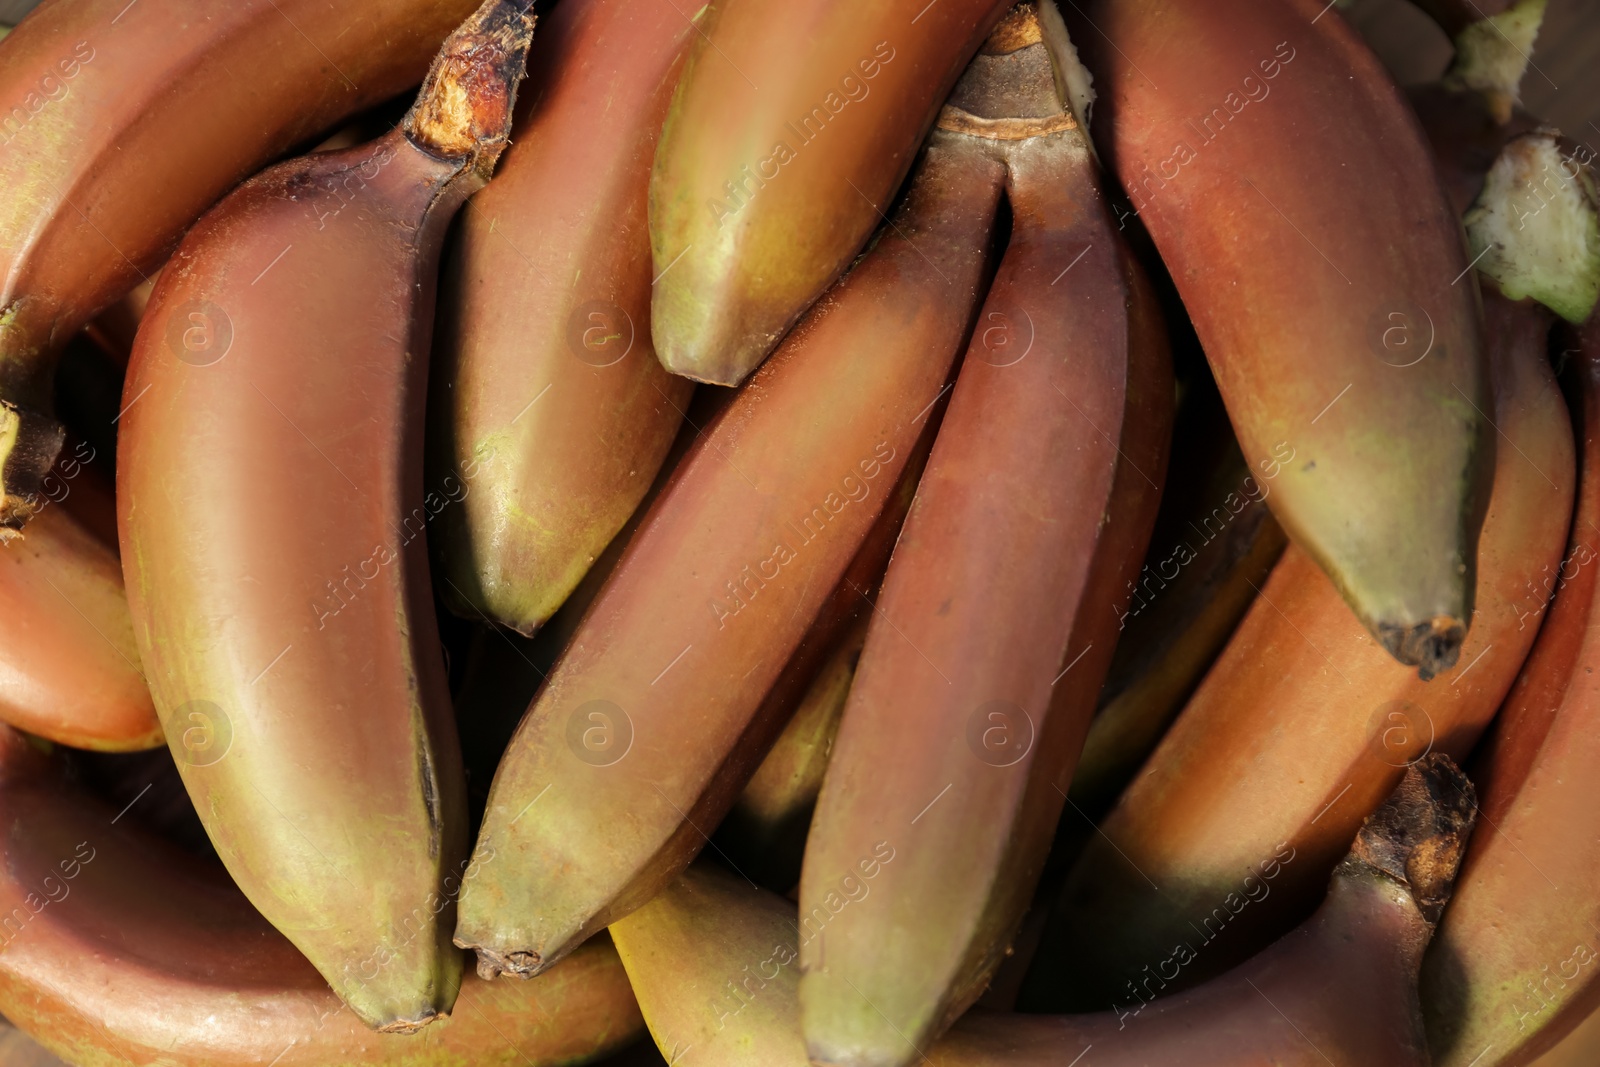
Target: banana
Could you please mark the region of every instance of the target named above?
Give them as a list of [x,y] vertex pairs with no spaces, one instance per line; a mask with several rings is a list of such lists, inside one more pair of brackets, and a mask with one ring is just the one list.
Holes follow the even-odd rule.
[[922,431],[883,510],[847,570],[763,700],[754,721],[786,724],[746,783],[710,844],[728,863],[762,885],[797,891],[810,820],[864,639],[866,618],[872,613],[888,562],[912,502],[945,407],[946,389],[930,408]]
[[715,836],[719,849],[735,867],[762,885],[785,891],[797,885],[806,837],[866,634],[867,618],[861,615],[834,644],[819,670],[812,676],[792,716],[730,810]]
[[1519,86],[1528,65],[1546,8],[1548,0],[1417,0],[1418,6],[1425,10],[1454,41],[1455,56],[1442,81],[1446,85],[1480,94],[1501,123],[1509,120],[1519,100]]
[[[1471,785],[1448,760],[1434,755],[1414,769],[1381,814],[1370,821],[1333,875],[1326,902],[1314,916],[1243,968],[1190,993],[1171,996],[1119,1015],[1037,1016],[974,1012],[958,1022],[943,1039],[923,1047],[923,1061],[933,1067],[1061,1067],[1075,1062],[1103,1067],[1276,1065],[1280,1067],[1423,1067],[1427,1062],[1415,985],[1420,958],[1445,900],[1473,819]],[[806,1067],[812,1063],[800,1033],[797,960],[807,937],[791,903],[708,868],[691,868],[652,902],[614,925],[612,933],[652,1035],[668,1060],[712,1067]],[[892,849],[854,877],[839,916],[873,898],[878,882],[902,855]]]
[[597,558],[551,619],[531,639],[492,625],[479,627],[468,644],[462,679],[454,700],[467,777],[472,826],[481,824],[495,770],[541,683],[569,644],[584,615],[613,570],[651,505],[663,490],[699,433],[732,394],[728,390],[702,389],[694,393],[681,428],[661,468],[635,512]]
[[1406,102],[1364,44],[1319,0],[1227,0],[1181,5],[1159,0],[1087,0],[1066,11],[1095,80],[1100,146],[1167,265],[1199,335],[1252,470],[1281,464],[1270,505],[1284,532],[1329,574],[1360,620],[1396,658],[1429,677],[1456,664],[1473,605],[1478,535],[1493,467],[1494,435],[1483,422],[1489,399],[1481,326],[1457,216],[1450,210]]
[[251,902],[311,960],[363,1021],[385,1030],[410,1031],[449,1011],[459,982],[459,954],[450,948],[452,883],[468,860],[461,766],[429,586],[423,529],[460,487],[423,485],[421,439],[433,288],[447,223],[465,198],[483,185],[504,142],[533,24],[527,0],[491,0],[449,37],[404,124],[371,145],[284,162],[243,186],[195,225],[164,272],[138,334],[126,386],[118,465],[122,555],[135,633],[170,747],[220,856]]
[[[924,416],[924,426],[886,503],[845,572],[766,695],[752,721],[785,725],[776,737],[761,744],[765,754],[722,821],[723,838],[731,838],[727,852],[714,840],[708,842],[727,862],[762,884],[797,891],[810,820],[864,636],[862,627],[873,610],[890,557],[911,506],[945,408],[948,383]],[[836,657],[848,644],[854,653],[843,665]],[[806,769],[796,778],[792,764],[803,760]]]
[[139,750],[163,745],[163,736],[141,667],[116,554],[116,519],[110,472],[114,437],[97,433],[99,447],[77,434],[107,427],[117,411],[121,377],[111,360],[82,339],[69,348],[61,369],[62,409],[74,427],[67,445],[41,483],[39,508],[25,535],[6,529],[0,537],[0,720],[61,744],[103,751]]
[[1406,764],[1431,749],[1464,758],[1503,700],[1535,637],[1568,531],[1574,490],[1574,451],[1569,421],[1544,353],[1551,316],[1537,305],[1486,301],[1495,398],[1491,414],[1504,445],[1497,454],[1495,482],[1479,550],[1477,614],[1463,651],[1464,665],[1452,679],[1426,683],[1392,660],[1341,604],[1338,591],[1307,555],[1291,545],[1205,680],[1080,857],[1069,877],[1023,1001],[1025,1009],[1058,1006],[1097,1008],[1130,1002],[1142,981],[1181,947],[1197,956],[1173,981],[1179,987],[1201,981],[1253,953],[1306,915],[1358,824],[1392,787]]
[[1476,764],[1484,823],[1494,831],[1477,839],[1464,862],[1459,892],[1424,963],[1421,989],[1435,1065],[1449,1067],[1525,1064],[1553,1046],[1592,1010],[1600,993],[1599,909],[1593,887],[1600,878],[1600,846],[1592,784],[1600,747],[1600,700],[1594,673],[1600,659],[1592,634],[1600,598],[1600,528],[1600,317],[1595,317],[1566,345],[1566,356],[1577,396],[1574,413],[1582,429],[1581,479],[1570,550],[1550,580],[1557,590],[1537,641]]
[[496,775],[478,843],[498,861],[463,891],[455,943],[478,950],[480,973],[537,974],[596,931],[645,902],[690,861],[784,724],[757,717],[765,698],[815,621],[865,597],[840,579],[859,568],[858,587],[870,581],[894,535],[877,522],[929,429],[952,364],[965,342],[983,285],[1002,175],[999,167],[944,132],[934,134],[902,207],[873,247],[698,438],[649,512],[524,718]]
[[472,471],[467,496],[440,518],[442,594],[457,612],[531,633],[550,617],[639,504],[668,451],[687,407],[692,383],[666,373],[654,356],[648,329],[651,272],[645,212],[650,160],[685,45],[697,29],[672,3],[634,4],[619,0],[582,0],[557,7],[532,51],[527,99],[493,183],[472,199],[444,275],[434,464],[439,476]]
[[[853,1066],[907,1064],[978,997],[998,966],[1031,898],[1115,642],[1125,587],[1135,577],[1154,523],[1170,436],[1173,387],[1165,332],[1149,285],[1117,233],[1085,135],[1062,99],[1035,5],[1021,3],[1001,22],[953,93],[939,124],[1005,165],[1012,232],[890,568],[844,714],[808,840],[800,897],[804,928],[827,923],[826,937],[807,938],[800,950],[802,1015],[808,1048],[815,1062]],[[829,917],[840,886],[885,837],[901,859],[884,868],[871,899]]]
[[[0,720],[56,742],[81,748],[112,751],[145,749],[164,743],[161,727],[145,679],[116,556],[67,512],[64,504],[50,504],[37,513],[26,534],[0,541]],[[73,492],[75,484],[54,474],[43,485],[51,494]]]
[[[1084,817],[1097,818],[1107,810],[1153,748],[1231,635],[1283,550],[1285,538],[1264,503],[1272,484],[1246,467],[1214,395],[1190,393],[1181,402],[1173,437],[1186,445],[1174,455],[1146,562],[1123,605],[1116,647],[1067,796]],[[1207,427],[1214,411],[1225,426]]]
[[476,5],[468,0],[376,0],[353,9],[316,0],[191,0],[135,5],[123,0],[54,0],[30,14],[0,46],[0,187],[7,191],[0,209],[0,522],[20,528],[40,503],[40,483],[60,447],[60,430],[50,415],[52,370],[56,353],[96,311],[120,297],[160,264],[186,227],[225,192],[276,156],[343,118],[417,83],[443,36]]
[[879,0],[866,4],[850,0],[718,0],[712,3],[667,115],[650,183],[650,230],[655,278],[650,312],[656,354],[668,371],[701,381],[733,386],[744,379],[847,266],[880,221],[955,80],[1011,0]]
[[510,989],[492,989],[474,977],[464,979],[456,1016],[408,1039],[374,1033],[345,1008],[306,959],[255,911],[218,867],[197,860],[136,826],[132,813],[148,797],[121,808],[106,805],[67,783],[57,766],[15,731],[0,726],[0,960],[0,1011],[53,1053],[81,1067],[125,1067],[134,1063],[184,1067],[240,1067],[272,1063],[277,1067],[501,1067],[568,1064],[620,1046],[642,1027],[639,1013],[613,948],[598,940],[543,980]]

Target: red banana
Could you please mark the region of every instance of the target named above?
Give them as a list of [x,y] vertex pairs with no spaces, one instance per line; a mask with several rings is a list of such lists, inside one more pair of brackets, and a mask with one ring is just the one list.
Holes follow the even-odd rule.
[[441,593],[457,612],[531,633],[550,617],[639,504],[668,451],[688,403],[691,384],[662,370],[649,336],[650,267],[646,213],[648,175],[656,139],[686,44],[697,29],[671,2],[630,3],[625,0],[568,0],[553,11],[530,54],[530,84],[494,181],[469,202],[443,282],[432,482],[458,476],[467,490],[459,504],[445,511],[440,522]]
[[457,944],[477,949],[483,973],[537,974],[590,935],[648,900],[691,860],[783,725],[757,716],[764,699],[863,546],[924,433],[970,325],[983,283],[1001,168],[941,132],[934,135],[904,205],[868,254],[791,335],[779,352],[704,432],[656,500],[521,725],[497,773],[478,843],[500,859],[462,894]]
[[1331,581],[1296,547],[1287,551],[1215,665],[1080,857],[1065,887],[1054,928],[1037,958],[1028,1007],[1099,1007],[1130,1002],[1143,981],[1182,945],[1198,956],[1175,981],[1191,985],[1255,952],[1309,913],[1326,877],[1361,822],[1399,778],[1405,765],[1432,748],[1464,759],[1504,698],[1538,631],[1551,577],[1560,564],[1573,499],[1573,443],[1564,406],[1545,357],[1548,312],[1496,299],[1489,304],[1495,402],[1488,410],[1503,441],[1479,553],[1477,614],[1456,676],[1425,683],[1393,661],[1348,613]]
[[1067,9],[1099,94],[1095,112],[1100,147],[1162,254],[1194,323],[1251,466],[1282,465],[1269,505],[1287,534],[1328,573],[1360,620],[1396,658],[1430,677],[1456,663],[1472,610],[1478,535],[1493,466],[1494,436],[1481,414],[1490,406],[1481,324],[1458,219],[1441,191],[1415,118],[1379,62],[1324,0],[1085,0]]
[[304,953],[364,1022],[386,1030],[413,1030],[449,1011],[459,982],[450,885],[465,864],[467,830],[460,760],[433,609],[423,530],[460,487],[446,482],[424,492],[421,439],[434,288],[441,245],[454,210],[485,182],[505,141],[533,21],[527,0],[490,0],[448,39],[404,123],[370,145],[286,162],[242,186],[196,225],[167,266],[138,333],[126,386],[117,468],[122,554],[137,638],[168,741],[219,854],[251,902]]
[[[883,588],[814,816],[801,883],[801,1007],[808,1049],[815,1062],[856,1067],[905,1065],[978,997],[1001,961],[1034,890],[1115,642],[1124,588],[1137,573],[1160,500],[1174,392],[1163,325],[1147,281],[1117,233],[1086,135],[1061,97],[1035,8],[1024,3],[1003,20],[950,97],[939,126],[1003,165],[1014,224]],[[833,915],[841,881],[886,838],[900,858],[883,868],[871,899]]]
[[126,0],[47,0],[0,44],[0,230],[0,522],[20,527],[40,503],[40,483],[60,446],[60,430],[50,415],[54,357],[89,318],[152,273],[191,223],[229,189],[281,153],[340,120],[416,83],[444,35],[475,6],[470,0],[373,0],[356,6],[313,0],[169,0],[137,4]]
[[1600,1003],[1599,909],[1593,887],[1600,878],[1600,840],[1593,789],[1600,752],[1600,651],[1593,640],[1600,605],[1600,355],[1600,317],[1593,317],[1566,350],[1576,394],[1574,414],[1581,427],[1581,476],[1570,550],[1545,581],[1556,590],[1536,643],[1473,769],[1480,786],[1484,827],[1464,861],[1459,889],[1424,965],[1421,992],[1437,1067],[1525,1064],[1556,1043]]
[[66,783],[57,767],[14,730],[0,729],[0,1011],[52,1051],[80,1067],[242,1067],[267,1064],[281,1067],[557,1067],[624,1045],[640,1025],[637,1008],[613,949],[596,942],[552,974],[526,986],[493,988],[469,975],[463,981],[456,1016],[413,1037],[375,1034],[337,999],[317,971],[251,907],[222,871],[137,828],[130,812],[149,799],[137,798],[119,812]]
[[952,84],[1011,0],[717,0],[710,5],[662,132],[650,186],[650,224],[655,277],[650,317],[656,352],[667,370],[702,381],[730,385],[743,381],[847,266],[885,216],[882,212],[911,166]]
[[[1419,765],[1364,831],[1332,879],[1327,900],[1317,914],[1246,966],[1197,990],[1157,1001],[1136,1012],[1057,1017],[972,1012],[936,1043],[924,1046],[919,1061],[934,1067],[1139,1067],[1171,1064],[1198,1067],[1422,1067],[1427,1061],[1415,990],[1417,967],[1449,891],[1473,819],[1471,786],[1447,759],[1435,755]],[[670,1060],[712,1067],[807,1067],[811,1062],[799,1029],[796,914],[791,904],[712,870],[692,869],[645,907],[616,924],[612,932],[656,1044]],[[846,908],[871,899],[877,878],[899,861],[897,853],[862,870]]]

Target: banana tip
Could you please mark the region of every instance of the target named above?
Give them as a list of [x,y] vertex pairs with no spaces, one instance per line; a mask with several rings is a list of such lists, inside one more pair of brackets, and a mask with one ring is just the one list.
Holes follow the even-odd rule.
[[741,366],[713,365],[702,361],[692,356],[681,356],[671,351],[662,351],[658,357],[661,364],[669,373],[703,384],[726,387],[737,387],[753,368],[746,368]]
[[709,306],[702,297],[689,291],[692,285],[683,266],[672,277],[666,277],[677,261],[661,264],[658,257],[656,267],[660,272],[651,305],[652,340],[658,362],[670,373],[704,384],[731,387],[738,386],[761,365],[787,331],[787,325],[775,330],[753,327],[735,302]]
[[542,958],[537,952],[525,950],[515,950],[504,952],[484,946],[466,943],[457,938],[455,942],[458,947],[473,951],[476,955],[476,972],[481,979],[492,980],[503,975],[524,980],[534,977],[544,969]]
[[1440,615],[1421,623],[1409,626],[1386,623],[1379,623],[1377,634],[1384,648],[1400,663],[1418,668],[1419,677],[1426,681],[1454,666],[1458,660],[1466,632],[1466,625],[1454,616]]

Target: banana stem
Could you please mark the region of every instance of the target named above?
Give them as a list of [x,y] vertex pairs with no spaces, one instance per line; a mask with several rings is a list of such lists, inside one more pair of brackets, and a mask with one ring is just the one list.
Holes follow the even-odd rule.
[[1456,50],[1455,58],[1443,81],[1448,85],[1480,91],[1485,94],[1499,123],[1510,121],[1519,97],[1519,85],[1526,70],[1545,12],[1547,0],[1519,0],[1497,11],[1492,3],[1485,9],[1469,3],[1470,19],[1442,19],[1441,23],[1452,36]]
[[465,159],[486,178],[507,143],[517,87],[525,74],[527,53],[536,20],[529,0],[488,0],[446,40],[403,124],[406,137],[419,148],[446,159]]
[[1600,297],[1600,178],[1593,169],[1593,151],[1564,139],[1552,130],[1541,128],[1507,142],[1488,172],[1481,194],[1463,219],[1480,272],[1495,281],[1507,299],[1533,298],[1576,325],[1586,320]]

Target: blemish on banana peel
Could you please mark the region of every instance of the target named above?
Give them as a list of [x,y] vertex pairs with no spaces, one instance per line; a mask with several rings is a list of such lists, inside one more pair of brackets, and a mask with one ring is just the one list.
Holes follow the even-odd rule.
[[[417,747],[421,788],[429,826],[428,843],[428,854],[430,859],[437,859],[440,853],[442,839],[444,835],[443,816],[440,807],[435,768],[430,744],[422,744]],[[427,725],[423,718],[419,702],[415,709],[416,728],[421,736],[426,736]],[[413,676],[412,684],[415,691],[416,680]]]
[[987,139],[1005,141],[1017,141],[1080,128],[1071,115],[1063,114],[1043,119],[1023,118],[1008,118],[988,119],[972,114],[952,105],[946,105],[941,111],[937,125],[941,129]]
[[395,1034],[413,1034],[419,1032],[430,1023],[436,1020],[449,1017],[447,1013],[443,1013],[430,1009],[416,1019],[400,1019],[376,1028],[378,1033]]
[[1001,55],[1013,53],[1031,45],[1041,43],[1043,39],[1038,19],[1041,6],[1031,2],[1023,2],[1014,6],[1003,15],[982,46],[982,53],[989,55]]
[[519,950],[503,953],[481,946],[465,945],[457,939],[456,946],[474,950],[477,957],[476,971],[479,977],[486,980],[492,980],[503,975],[521,980],[527,980],[536,976],[540,970],[541,958],[538,952]]

